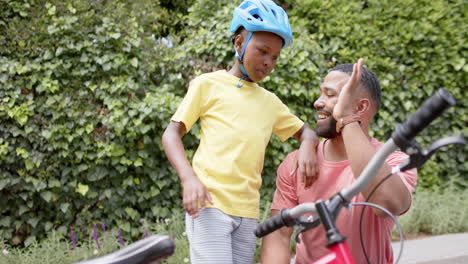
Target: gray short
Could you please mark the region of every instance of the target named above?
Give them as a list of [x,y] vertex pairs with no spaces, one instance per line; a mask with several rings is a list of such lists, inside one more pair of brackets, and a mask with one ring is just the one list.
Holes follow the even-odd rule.
[[230,216],[215,208],[208,208],[199,212],[199,216],[193,219],[190,215],[186,214],[186,231],[190,245],[190,263],[195,264],[253,264],[256,245],[256,239],[254,232],[258,222],[257,219]]

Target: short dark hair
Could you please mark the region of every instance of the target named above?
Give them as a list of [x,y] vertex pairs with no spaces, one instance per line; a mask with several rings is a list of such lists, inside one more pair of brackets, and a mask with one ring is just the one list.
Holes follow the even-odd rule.
[[[371,70],[364,66],[363,65],[363,70],[361,76],[361,84],[366,90],[370,95],[376,104],[376,112],[379,108],[381,103],[381,87],[377,77]],[[353,69],[354,64],[338,64],[328,72],[339,71],[347,74],[351,76]]]
[[231,41],[233,45],[234,43],[235,37],[239,34],[244,30],[244,27],[242,26],[240,26],[234,33],[231,37]]

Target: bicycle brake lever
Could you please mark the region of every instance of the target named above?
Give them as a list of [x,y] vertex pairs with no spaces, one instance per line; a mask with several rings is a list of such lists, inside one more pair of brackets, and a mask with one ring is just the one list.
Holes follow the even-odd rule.
[[444,138],[438,140],[431,145],[428,150],[421,150],[415,141],[413,143],[411,149],[415,152],[409,155],[409,158],[401,163],[398,168],[400,172],[402,172],[414,168],[419,168],[423,164],[439,149],[448,145],[454,144],[458,144],[465,145],[467,141],[461,136],[453,136]]
[[300,243],[300,241],[299,234],[310,229],[317,227],[320,223],[320,219],[319,217],[307,216],[301,216],[295,221],[295,225],[299,226],[295,237],[296,243]]

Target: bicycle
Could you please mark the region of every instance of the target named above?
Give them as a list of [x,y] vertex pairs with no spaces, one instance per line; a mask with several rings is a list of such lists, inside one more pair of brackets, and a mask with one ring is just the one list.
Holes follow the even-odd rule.
[[[330,253],[318,260],[313,264],[355,264],[353,257],[346,243],[345,238],[336,227],[334,222],[342,208],[350,205],[351,198],[361,192],[371,181],[381,166],[385,161],[386,157],[398,148],[408,154],[409,158],[398,167],[393,170],[391,175],[397,172],[420,167],[439,149],[451,144],[466,144],[465,138],[459,136],[449,137],[438,140],[432,144],[428,150],[422,150],[413,138],[449,107],[455,105],[455,100],[451,94],[444,89],[440,89],[421,106],[404,124],[397,126],[391,137],[370,161],[362,173],[355,182],[326,201],[318,201],[314,203],[303,203],[293,208],[283,209],[281,213],[258,225],[254,235],[262,237],[284,226],[297,226],[302,227],[301,231],[323,225],[326,231]],[[166,235],[153,235],[147,238],[138,241],[116,252],[100,257],[76,263],[74,264],[143,264],[154,263],[170,256],[174,253],[175,247],[174,241]],[[376,206],[385,211],[398,223],[395,217],[383,207],[366,203],[361,204]],[[403,246],[401,242],[400,252],[397,262],[401,255]],[[403,243],[402,231],[400,227],[400,239]],[[303,214],[312,215],[307,217]],[[386,177],[381,183],[387,179]]]
[[258,225],[254,235],[262,237],[284,226],[299,226],[299,233],[320,225],[324,227],[328,242],[327,246],[330,252],[313,263],[318,264],[355,264],[354,260],[345,238],[335,225],[335,221],[343,207],[348,207],[355,205],[373,206],[382,210],[394,220],[400,230],[400,252],[396,262],[400,260],[403,248],[403,235],[397,219],[387,210],[379,205],[368,203],[350,203],[351,199],[367,187],[391,153],[398,149],[408,154],[409,158],[397,167],[393,168],[391,173],[380,182],[374,189],[378,188],[381,184],[393,174],[422,166],[437,150],[451,144],[467,144],[463,136],[456,136],[440,139],[431,144],[429,150],[422,150],[413,138],[449,107],[455,105],[455,99],[446,89],[440,89],[430,98],[403,124],[398,126],[391,136],[372,158],[356,181],[327,200],[320,200],[313,203],[303,203],[291,208],[281,210],[279,214]]
[[175,249],[175,243],[169,236],[160,234],[155,234],[135,242],[115,252],[99,257],[75,263],[76,264],[143,264],[156,263],[172,255]]

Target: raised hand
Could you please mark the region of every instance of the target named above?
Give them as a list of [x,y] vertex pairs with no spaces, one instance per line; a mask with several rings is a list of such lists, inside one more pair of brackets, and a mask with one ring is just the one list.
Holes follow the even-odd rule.
[[351,76],[348,81],[343,87],[338,97],[338,101],[333,110],[333,116],[335,120],[340,120],[341,118],[355,113],[356,99],[355,95],[360,83],[364,59],[360,58],[357,63],[354,64],[353,69]]

